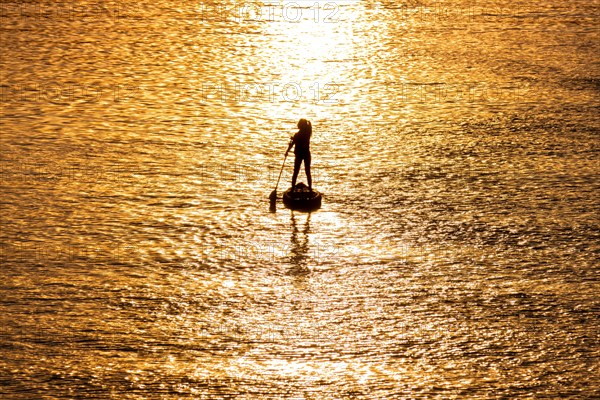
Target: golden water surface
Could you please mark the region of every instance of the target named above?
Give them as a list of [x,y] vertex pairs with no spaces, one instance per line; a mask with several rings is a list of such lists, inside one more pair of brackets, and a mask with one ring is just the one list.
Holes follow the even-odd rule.
[[[599,397],[599,201],[600,55],[597,1],[334,1],[258,2],[158,0],[130,2],[74,1],[1,2],[0,234],[0,397],[10,399],[64,398],[165,399],[277,398],[312,399]],[[286,210],[281,203],[270,213],[267,196],[274,189],[287,144],[299,118],[311,119],[314,186],[324,193],[323,208],[310,214]],[[290,186],[292,158],[287,158],[278,193]]]

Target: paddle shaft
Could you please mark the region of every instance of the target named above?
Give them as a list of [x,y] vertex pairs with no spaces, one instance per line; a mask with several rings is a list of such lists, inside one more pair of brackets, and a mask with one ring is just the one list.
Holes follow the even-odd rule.
[[277,190],[278,186],[284,167],[288,152],[286,151],[284,159],[280,172],[277,182],[276,186],[275,191]]

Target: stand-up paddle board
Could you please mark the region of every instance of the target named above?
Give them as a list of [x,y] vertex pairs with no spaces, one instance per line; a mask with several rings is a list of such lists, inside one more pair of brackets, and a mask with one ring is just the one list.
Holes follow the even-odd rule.
[[297,183],[295,188],[291,188],[285,191],[283,195],[283,202],[286,207],[293,210],[308,211],[318,210],[321,206],[322,198],[322,194],[313,188],[312,193],[304,183]]

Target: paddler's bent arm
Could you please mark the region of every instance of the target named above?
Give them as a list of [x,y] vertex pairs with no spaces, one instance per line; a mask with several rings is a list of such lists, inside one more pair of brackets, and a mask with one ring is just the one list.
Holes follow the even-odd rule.
[[289,151],[290,151],[294,144],[294,137],[291,137],[291,139],[289,143],[288,148],[286,151],[286,157]]

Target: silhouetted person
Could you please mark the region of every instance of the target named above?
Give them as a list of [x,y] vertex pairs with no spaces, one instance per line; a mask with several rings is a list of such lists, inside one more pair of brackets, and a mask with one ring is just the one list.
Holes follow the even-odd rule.
[[294,153],[295,154],[294,169],[292,180],[292,191],[295,187],[297,178],[302,162],[304,161],[305,171],[307,178],[309,189],[312,193],[312,179],[310,169],[311,161],[310,144],[310,140],[312,132],[312,126],[310,122],[305,119],[300,119],[297,125],[300,130],[292,137],[286,153],[287,154],[293,146],[295,146]]

